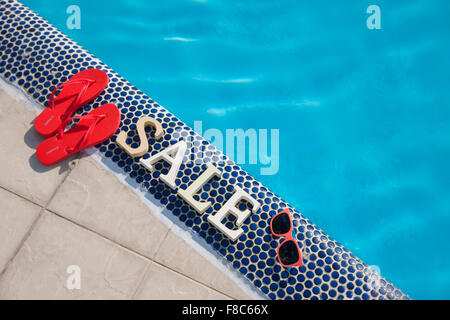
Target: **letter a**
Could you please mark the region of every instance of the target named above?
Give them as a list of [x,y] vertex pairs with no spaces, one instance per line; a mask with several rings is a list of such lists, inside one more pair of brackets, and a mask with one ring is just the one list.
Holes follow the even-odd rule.
[[372,15],[368,17],[366,24],[368,29],[372,30],[375,29],[381,29],[381,11],[379,6],[375,5],[370,5],[365,12]]
[[70,290],[77,289],[81,289],[81,270],[79,266],[75,265],[71,265],[67,267],[66,271],[69,276],[66,281],[66,288]]
[[81,29],[81,11],[79,6],[75,5],[71,5],[67,8],[66,12],[67,14],[71,14],[67,19],[66,24],[69,30],[70,29]]
[[187,147],[187,145],[185,141],[182,140],[174,145],[147,159],[140,159],[140,163],[146,168],[151,171],[155,171],[154,170],[153,164],[163,159],[172,165],[169,171],[166,175],[161,175],[160,178],[163,181],[173,189],[176,189],[175,180],[177,175],[181,164],[183,160]]

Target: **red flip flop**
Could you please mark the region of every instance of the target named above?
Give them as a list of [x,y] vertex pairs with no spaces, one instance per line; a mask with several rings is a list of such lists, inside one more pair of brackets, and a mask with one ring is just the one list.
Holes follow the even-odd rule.
[[[75,117],[66,119],[60,127],[57,135],[42,142],[37,148],[36,153],[39,160],[45,165],[50,166],[82,150],[103,142],[110,138],[116,131],[119,127],[121,118],[119,109],[113,104],[106,104],[97,108],[90,112],[85,116]],[[81,119],[77,124],[66,132],[64,132],[65,125],[70,121],[76,119]]]
[[[97,69],[87,69],[74,75],[66,82],[57,87],[52,93],[49,100],[49,105],[35,120],[34,125],[39,134],[48,137],[53,136],[58,130],[64,120],[68,118],[79,108],[96,98],[106,87],[110,79],[104,71]],[[62,89],[59,94],[55,98],[56,90]]]

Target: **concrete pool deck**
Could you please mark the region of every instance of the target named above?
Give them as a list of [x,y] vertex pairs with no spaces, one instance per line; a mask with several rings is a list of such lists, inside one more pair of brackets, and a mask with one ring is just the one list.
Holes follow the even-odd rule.
[[[40,164],[35,154],[36,147],[43,139],[34,129],[32,123],[36,114],[24,97],[16,97],[2,84],[0,88],[0,142],[1,153],[0,162],[0,299],[248,299],[254,297],[228,277],[226,273],[196,251],[178,235],[178,231],[157,218],[130,187],[123,184],[117,177],[94,158],[82,153],[56,166],[46,167]],[[81,289],[67,289],[66,282],[70,275],[66,270],[71,265],[79,266],[81,273]]]

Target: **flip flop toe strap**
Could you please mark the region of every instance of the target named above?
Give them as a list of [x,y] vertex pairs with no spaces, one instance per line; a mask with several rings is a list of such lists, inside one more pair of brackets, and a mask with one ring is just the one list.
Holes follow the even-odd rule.
[[59,129],[58,135],[58,139],[62,139],[65,133],[64,134],[64,129],[68,122],[78,119],[83,120],[94,120],[88,126],[88,128],[82,139],[74,146],[72,147],[67,147],[66,150],[68,153],[72,153],[76,150],[82,150],[89,138],[92,134],[96,126],[102,119],[106,118],[106,115],[102,114],[103,115],[90,115],[73,117],[65,120],[63,122]]
[[87,79],[77,79],[73,80],[70,80],[60,85],[52,91],[52,92],[49,99],[49,108],[54,110],[55,106],[55,96],[57,91],[69,85],[79,84],[83,84],[82,88],[81,89],[77,94],[76,98],[71,104],[65,113],[61,116],[61,120],[64,120],[76,110],[79,106],[79,102],[86,92],[90,85],[91,85],[96,82],[95,80]]

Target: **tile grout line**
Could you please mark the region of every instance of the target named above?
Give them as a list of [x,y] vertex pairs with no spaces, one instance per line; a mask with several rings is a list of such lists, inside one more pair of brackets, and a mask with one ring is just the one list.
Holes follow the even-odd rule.
[[[54,192],[44,206],[38,204],[24,197],[4,188],[0,186],[3,189],[14,194],[23,199],[40,207],[41,209],[38,215],[24,236],[14,252],[12,256],[5,265],[5,266],[0,272],[0,282],[6,272],[26,242],[33,232],[36,226],[43,216],[43,212],[47,210],[47,207],[56,194],[60,187],[66,180],[69,175],[78,163],[78,157],[69,161],[69,167],[68,171],[61,181],[56,187]],[[71,167],[70,163],[73,162]]]
[[106,241],[107,241],[122,249],[134,254],[143,259],[150,262],[150,263],[154,263],[171,271],[200,285],[210,289],[234,300],[237,300],[235,298],[226,293],[225,293],[202,282],[178,271],[164,264],[142,254],[124,245],[101,234],[94,230],[93,230],[57,213],[50,209],[46,209],[44,210],[54,215],[91,233]]
[[4,275],[24,245],[26,241],[30,236],[35,227],[40,219],[42,215],[42,213],[46,210],[42,207],[39,208],[41,208],[37,216],[28,230],[24,236],[21,240],[20,244],[16,247],[12,256],[7,262],[4,267],[0,272],[0,284],[1,286],[1,281]]
[[228,294],[218,290],[218,289],[211,287],[208,285],[180,272],[174,269],[159,262],[152,260],[150,261],[154,263],[154,264],[159,265],[159,266],[169,270],[179,275],[180,276],[190,280],[196,283],[201,286],[209,289],[224,296],[233,300],[237,300],[236,298],[231,296]]
[[171,231],[171,230],[169,227],[168,229],[162,240],[159,245],[156,251],[155,252],[154,257],[155,259],[158,255],[165,241],[168,237],[168,236]]
[[[153,259],[151,263],[150,261],[147,266],[145,271],[139,281],[135,289],[130,297],[130,300],[134,300],[135,297],[138,291],[141,287],[142,286],[144,281],[147,276],[147,274],[149,271],[151,264],[153,261]],[[171,231],[169,227],[167,231],[161,241],[156,251],[155,250],[154,258],[157,256],[169,234]]]
[[233,297],[228,294],[211,287],[201,282],[175,270],[161,263],[148,258],[147,259],[151,261],[149,261],[148,268],[142,278],[142,280],[138,285],[134,294],[133,297],[134,298],[146,277],[149,271],[150,267],[152,263],[157,265],[174,273],[181,277],[182,277],[194,282],[202,287],[204,287],[222,295],[233,300],[237,300],[237,298]]
[[0,189],[1,189],[18,197],[25,201],[37,206],[41,208],[41,209],[45,207],[44,206],[30,199],[29,199],[22,195],[16,192],[5,187],[0,185]]
[[135,288],[129,298],[130,300],[134,300],[135,297],[138,291],[142,285],[146,277],[151,265],[151,261],[148,261],[147,265],[146,266],[145,270],[139,280]]
[[59,184],[58,184],[50,198],[47,202],[43,208],[46,210],[53,199],[59,190],[61,186],[67,179],[72,172],[78,164],[79,162],[79,154],[73,159],[68,161],[68,163],[69,169],[67,173],[63,178]]
[[48,201],[44,205],[40,204],[34,200],[30,199],[25,196],[20,194],[17,192],[5,187],[0,185],[0,189],[2,189],[22,199],[35,205],[41,207],[39,208],[47,209],[47,207],[56,194],[59,189],[59,188],[66,180],[68,176],[76,166],[78,163],[78,157],[76,157],[68,162],[69,168],[65,174],[63,178],[57,185],[54,192],[53,192]]

